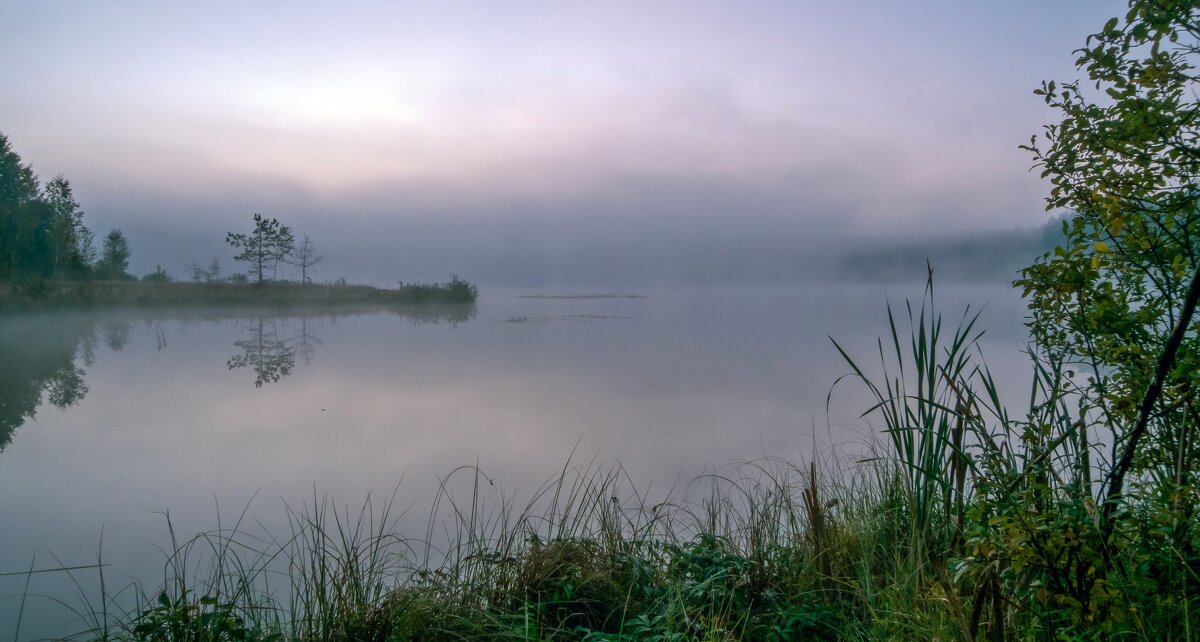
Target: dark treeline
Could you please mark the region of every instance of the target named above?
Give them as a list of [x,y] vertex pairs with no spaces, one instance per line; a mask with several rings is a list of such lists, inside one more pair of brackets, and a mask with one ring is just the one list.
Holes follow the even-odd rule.
[[20,159],[4,135],[0,133],[0,277],[9,280],[33,276],[85,275],[95,253],[90,230],[83,225],[83,213],[73,196],[70,182],[58,175],[43,187],[32,169]]
[[[60,175],[43,184],[30,166],[14,151],[7,136],[0,132],[0,295],[18,294],[11,298],[25,305],[31,301],[61,298],[94,303],[111,299],[111,283],[100,286],[76,285],[88,281],[139,281],[127,271],[132,253],[126,236],[116,228],[105,235],[98,252],[94,233],[84,223],[84,213],[67,179]],[[291,267],[298,282],[306,286],[314,283],[314,268],[324,259],[307,233],[297,236],[288,225],[256,213],[252,216],[253,229],[245,233],[227,232],[225,241],[234,251],[234,260],[244,264],[247,271],[223,276],[219,259],[214,255],[206,267],[194,259],[183,269],[192,282],[238,285],[289,281],[282,266]],[[411,284],[400,287],[401,303],[455,303],[475,301],[475,288],[454,276],[448,284]],[[160,265],[139,280],[146,283],[163,284],[177,280]],[[207,294],[210,298],[229,294],[228,290],[188,291],[193,298]],[[344,278],[326,281],[326,285],[347,286]],[[143,290],[134,299],[143,300],[149,295]],[[286,290],[287,296],[295,296],[300,290]]]
[[[453,275],[447,284],[402,283],[390,290],[361,286],[349,287],[344,278],[326,281],[326,285],[313,285],[314,268],[323,259],[307,234],[297,239],[291,227],[257,213],[252,216],[253,229],[245,233],[227,232],[225,241],[236,253],[233,258],[245,265],[248,271],[221,277],[221,266],[215,255],[206,268],[194,260],[185,268],[193,283],[177,285],[161,264],[139,280],[128,272],[131,249],[122,231],[114,229],[106,234],[98,256],[93,232],[84,224],[84,213],[67,179],[60,175],[44,184],[13,149],[7,137],[0,132],[0,309],[26,309],[47,306],[134,306],[143,307],[196,304],[353,305],[473,304],[478,292],[473,285]],[[280,271],[284,264],[294,269],[298,282],[290,282]]]
[[[84,223],[84,213],[67,178],[60,175],[43,184],[31,168],[13,149],[8,137],[0,132],[0,282],[24,284],[52,279],[73,281],[84,280],[138,280],[127,272],[131,253],[128,240],[120,230],[111,230],[103,239],[101,251],[97,252],[95,235]],[[247,264],[256,283],[277,279],[279,263],[295,265],[302,283],[310,283],[313,266],[321,260],[308,236],[296,244],[289,227],[255,214],[256,230],[250,234],[228,234],[228,243],[242,252],[234,258]],[[214,256],[208,268],[202,268],[194,261],[187,268],[193,281],[244,283],[249,280],[246,274],[234,274],[219,280],[220,264]],[[174,280],[161,265],[141,279],[147,282],[166,283]]]
[[93,234],[83,222],[84,213],[75,198],[69,181],[60,175],[43,184],[32,170],[13,150],[7,137],[0,133],[0,280],[17,281],[39,278],[84,278],[95,276],[106,278],[122,278],[128,261],[128,245],[119,231],[114,230],[105,240],[106,253],[97,260]]

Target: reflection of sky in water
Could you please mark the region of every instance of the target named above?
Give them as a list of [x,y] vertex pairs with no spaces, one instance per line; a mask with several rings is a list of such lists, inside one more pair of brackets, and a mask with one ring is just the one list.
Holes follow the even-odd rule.
[[[167,541],[161,510],[170,510],[178,532],[191,533],[216,526],[217,504],[227,520],[257,493],[251,513],[269,529],[286,530],[278,498],[297,503],[317,491],[353,505],[370,493],[387,494],[401,481],[398,507],[413,507],[400,522],[414,536],[424,536],[428,505],[440,476],[459,465],[478,462],[497,484],[486,492],[529,492],[560,469],[573,450],[578,460],[620,461],[639,485],[663,489],[699,474],[705,466],[772,455],[803,459],[813,447],[858,440],[865,430],[861,389],[850,382],[836,389],[827,422],[826,395],[837,376],[848,372],[826,336],[833,335],[855,355],[874,366],[875,338],[887,330],[879,287],[807,287],[644,291],[646,298],[517,298],[527,291],[491,291],[481,299],[473,320],[423,324],[385,312],[334,317],[210,319],[163,316],[122,325],[109,316],[66,315],[41,319],[43,335],[49,327],[97,327],[94,364],[84,365],[87,395],[65,411],[43,404],[0,455],[0,573],[25,570],[35,552],[40,566],[94,562],[102,530],[110,584],[132,573],[155,584],[163,557],[152,545]],[[1026,389],[1020,303],[1008,288],[941,288],[940,305],[952,326],[966,301],[989,304],[983,315],[988,361],[1015,403]],[[229,368],[260,333],[294,351],[290,372],[257,388],[254,364]],[[31,592],[71,596],[60,575],[35,576]],[[27,604],[25,636],[39,633],[28,620],[45,617],[46,604]],[[0,597],[21,592],[24,577],[0,577]],[[0,623],[14,623],[18,600],[0,600]],[[891,292],[893,303],[920,292]],[[11,624],[3,624],[0,639],[11,639]],[[94,583],[94,572],[82,571],[80,580]],[[118,353],[105,345],[128,340]]]

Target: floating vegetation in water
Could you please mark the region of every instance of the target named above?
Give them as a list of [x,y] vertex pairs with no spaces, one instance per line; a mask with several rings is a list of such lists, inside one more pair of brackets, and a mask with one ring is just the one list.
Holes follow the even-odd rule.
[[629,316],[609,315],[585,314],[569,314],[571,315],[547,316],[532,316],[526,315],[510,317],[501,321],[508,323],[544,323],[552,321],[568,321],[585,322],[603,320],[630,320],[634,318]]
[[628,316],[610,315],[601,315],[578,314],[574,315],[566,315],[559,317],[560,320],[569,321],[581,321],[604,320],[629,320],[633,318]]

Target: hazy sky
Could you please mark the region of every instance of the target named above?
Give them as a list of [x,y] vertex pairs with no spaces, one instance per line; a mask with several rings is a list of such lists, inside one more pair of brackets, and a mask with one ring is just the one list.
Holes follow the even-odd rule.
[[160,263],[175,273],[191,258],[226,257],[224,231],[242,226],[256,210],[311,233],[327,257],[324,271],[374,280],[440,277],[454,270],[487,282],[636,280],[643,272],[679,272],[779,256],[819,239],[1024,226],[1041,223],[1044,187],[1017,146],[1055,117],[1030,91],[1043,79],[1075,80],[1072,52],[1124,4],[1105,0],[790,2],[400,3],[394,2],[284,3],[43,2],[6,0],[0,8],[0,129],[43,178],[62,173],[72,180],[94,228],[122,227],[133,240],[135,272]]

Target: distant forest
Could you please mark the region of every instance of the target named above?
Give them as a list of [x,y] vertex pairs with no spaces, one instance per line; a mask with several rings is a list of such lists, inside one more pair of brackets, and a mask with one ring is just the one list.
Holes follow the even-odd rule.
[[925,277],[927,262],[938,272],[941,280],[973,282],[1011,282],[1028,263],[1031,257],[1043,255],[1064,242],[1061,219],[1054,219],[1039,227],[937,237],[929,239],[867,242],[847,252],[837,265],[836,276],[851,281],[896,283],[901,282],[919,282]]
[[43,185],[31,169],[13,150],[7,137],[0,132],[0,281],[17,282],[49,278],[74,279],[131,279],[126,271],[130,254],[128,243],[120,230],[112,230],[104,239],[102,252],[98,257],[93,233],[83,222],[84,213],[75,198],[68,180],[60,174]]

